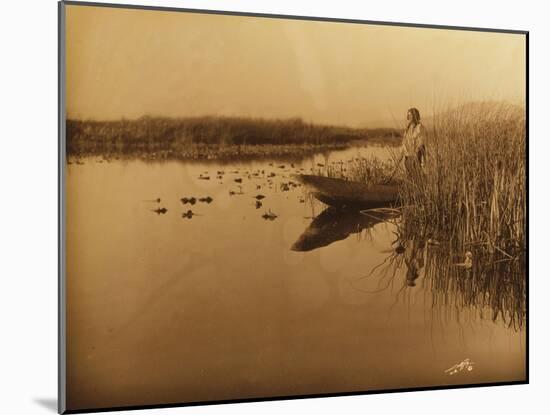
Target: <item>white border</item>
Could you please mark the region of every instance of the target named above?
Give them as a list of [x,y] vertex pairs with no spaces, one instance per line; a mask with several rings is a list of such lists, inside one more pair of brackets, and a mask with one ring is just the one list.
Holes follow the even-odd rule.
[[[3,60],[0,68],[3,157],[0,173],[2,202],[0,222],[3,294],[0,303],[3,326],[2,361],[3,413],[53,413],[48,406],[56,397],[57,351],[57,123],[57,6],[55,0],[28,0],[3,4],[1,31]],[[516,415],[520,412],[543,412],[536,409],[547,406],[545,396],[548,392],[548,341],[546,296],[549,291],[545,257],[548,228],[546,209],[546,170],[549,138],[547,126],[549,57],[546,52],[550,39],[544,2],[464,1],[454,3],[417,0],[366,3],[347,0],[316,2],[273,0],[258,2],[238,0],[212,1],[128,1],[124,3],[298,15],[467,26],[496,27],[530,31],[530,101],[531,123],[530,146],[530,232],[531,386],[520,386],[287,401],[143,411],[138,413],[246,414],[291,412],[344,413],[357,414],[404,411],[408,414],[455,414],[492,412]]]

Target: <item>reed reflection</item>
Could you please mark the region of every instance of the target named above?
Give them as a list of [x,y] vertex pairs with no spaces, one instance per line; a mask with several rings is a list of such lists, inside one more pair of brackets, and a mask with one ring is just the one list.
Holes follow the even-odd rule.
[[370,273],[356,281],[357,287],[362,279],[373,277],[378,279],[377,289],[369,292],[374,293],[386,290],[396,283],[400,288],[396,296],[405,295],[407,290],[414,289],[421,280],[422,289],[430,293],[431,310],[437,311],[453,309],[460,311],[473,311],[472,315],[479,319],[500,322],[518,331],[524,328],[526,316],[526,303],[525,252],[518,248],[508,247],[507,252],[489,249],[485,244],[472,244],[461,248],[453,245],[452,241],[438,241],[429,234],[416,237],[409,231],[405,239],[402,223],[400,233],[390,249],[385,251],[389,254],[382,263],[373,268]]

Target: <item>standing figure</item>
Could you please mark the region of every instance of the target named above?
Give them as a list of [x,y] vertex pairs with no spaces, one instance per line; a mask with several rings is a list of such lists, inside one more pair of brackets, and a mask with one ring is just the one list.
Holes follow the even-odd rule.
[[426,131],[424,126],[420,121],[420,114],[417,108],[410,108],[407,113],[407,126],[403,134],[402,149],[402,155],[404,159],[405,168],[409,176],[410,176],[419,171],[419,167],[421,168],[425,165],[426,150],[425,143]]

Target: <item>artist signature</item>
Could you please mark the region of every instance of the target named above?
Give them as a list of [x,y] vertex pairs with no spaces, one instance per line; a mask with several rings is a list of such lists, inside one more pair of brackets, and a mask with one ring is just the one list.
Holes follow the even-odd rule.
[[474,362],[472,362],[468,357],[461,362],[457,364],[446,370],[444,372],[450,375],[453,375],[459,372],[461,372],[465,370],[467,371],[471,371],[473,370]]

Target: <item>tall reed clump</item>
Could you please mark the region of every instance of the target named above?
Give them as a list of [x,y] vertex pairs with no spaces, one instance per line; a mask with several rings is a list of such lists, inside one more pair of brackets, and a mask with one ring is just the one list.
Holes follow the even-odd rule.
[[441,239],[452,241],[454,246],[484,244],[489,252],[499,252],[510,259],[516,258],[526,248],[526,130],[524,109],[504,104],[476,104],[444,112],[434,116],[432,125],[428,127],[426,141],[427,152],[425,165],[412,172],[403,172],[400,190],[404,223],[417,229],[425,229]]
[[[434,283],[447,285],[453,280],[476,288],[462,291],[462,303],[493,312],[493,319],[500,317],[516,327],[522,327],[525,313],[526,207],[527,202],[526,181],[526,133],[525,112],[523,108],[502,104],[476,104],[438,113],[427,128],[426,147],[426,161],[423,167],[401,172],[400,192],[402,207],[401,231],[406,239],[421,234],[439,241],[451,260],[434,277]],[[473,253],[473,267],[467,274],[470,278],[465,279],[461,272],[458,279],[451,277],[458,273],[452,262],[462,262],[466,251]]]

